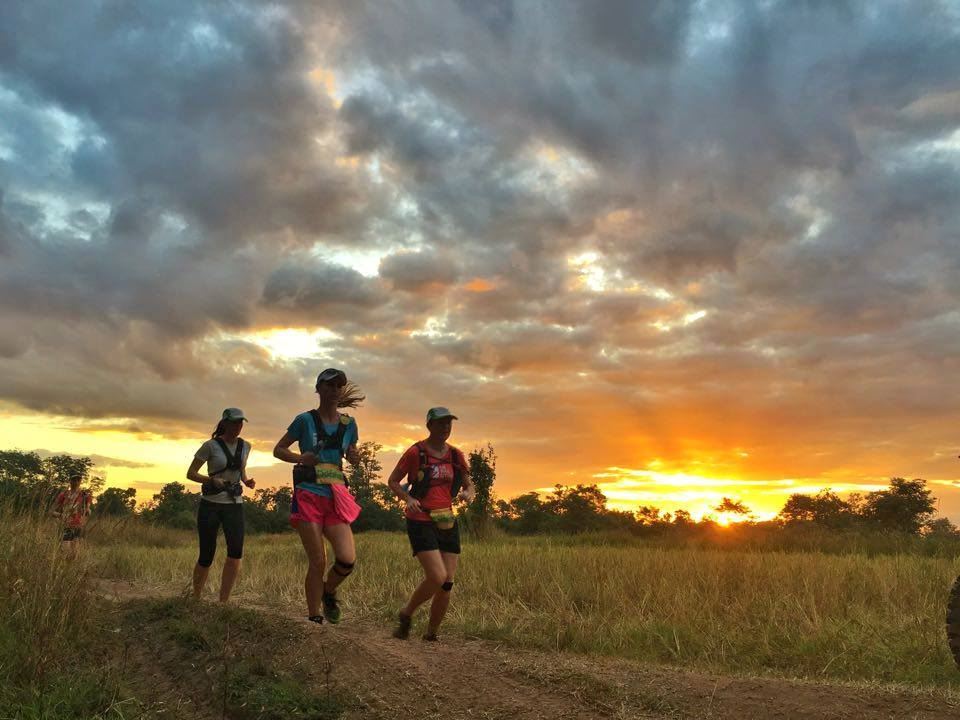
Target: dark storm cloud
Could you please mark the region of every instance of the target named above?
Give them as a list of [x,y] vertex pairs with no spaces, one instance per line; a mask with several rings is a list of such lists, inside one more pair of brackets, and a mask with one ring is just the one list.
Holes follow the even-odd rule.
[[[833,437],[855,445],[869,419],[890,443],[943,442],[921,413],[940,419],[947,410],[936,386],[949,372],[960,328],[954,309],[960,284],[958,139],[960,56],[957,13],[949,3],[779,2],[441,2],[234,4],[216,7],[185,2],[114,5],[6,4],[0,13],[0,396],[33,408],[94,417],[145,417],[170,431],[232,403],[218,387],[223,377],[278,427],[287,413],[270,400],[308,387],[320,361],[348,363],[383,412],[423,413],[415,391],[395,379],[423,372],[439,396],[461,398],[474,421],[502,427],[495,414],[529,412],[504,401],[510,391],[553,416],[567,411],[552,382],[589,372],[593,396],[639,427],[634,441],[650,451],[682,448],[677,434],[715,432],[725,440],[774,446],[782,431],[827,454]],[[311,360],[277,360],[243,333],[283,325],[330,329],[337,337]],[[898,403],[923,438],[896,429]],[[575,393],[568,403],[592,417],[588,401]],[[615,447],[609,465],[637,462]],[[801,447],[789,459],[808,467]]]
[[461,270],[457,262],[447,254],[433,250],[420,252],[402,252],[387,256],[381,260],[379,273],[381,277],[392,282],[394,288],[415,291],[432,286],[448,286],[454,284],[461,275]]
[[328,307],[331,311],[352,306],[363,308],[375,307],[384,303],[387,299],[376,281],[365,277],[358,272],[345,267],[319,261],[307,264],[289,264],[275,270],[267,280],[263,294],[263,302],[268,306],[311,313],[321,311]]
[[0,21],[2,41],[9,49],[4,65],[5,82],[29,101],[49,103],[74,116],[89,132],[78,149],[73,168],[76,182],[107,192],[120,192],[130,184],[156,192],[156,203],[199,223],[207,233],[217,235],[290,226],[306,231],[329,230],[348,191],[318,164],[314,138],[322,135],[331,115],[331,104],[309,87],[307,41],[293,16],[241,4],[215,9],[189,3],[157,3],[125,8],[117,6],[73,6],[67,14],[55,3],[5,6]]

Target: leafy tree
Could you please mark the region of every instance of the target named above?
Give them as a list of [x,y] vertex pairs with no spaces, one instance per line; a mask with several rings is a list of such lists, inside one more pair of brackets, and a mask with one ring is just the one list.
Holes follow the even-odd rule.
[[488,443],[486,447],[474,449],[470,454],[468,460],[470,474],[475,490],[474,499],[468,504],[465,515],[469,529],[474,533],[480,536],[487,534],[491,528],[494,511],[493,488],[496,477],[496,456],[493,446]]
[[915,534],[932,518],[935,512],[935,501],[924,479],[907,480],[903,478],[893,478],[888,489],[869,493],[865,499],[861,514],[866,522],[880,529],[893,530]]
[[132,515],[135,511],[136,501],[136,490],[132,488],[123,489],[110,487],[103,491],[96,499],[92,508],[93,514],[116,516]]
[[144,511],[143,515],[146,519],[159,524],[182,529],[192,529],[195,525],[195,517],[200,497],[199,493],[190,493],[182,483],[173,482],[164,485]]
[[358,449],[359,459],[356,464],[352,464],[348,476],[351,491],[361,508],[361,513],[351,526],[356,533],[370,530],[401,530],[405,526],[396,497],[386,484],[381,481],[382,465],[377,455],[383,447],[378,443],[369,441],[359,444]]
[[660,509],[652,506],[642,506],[635,511],[634,515],[637,522],[642,525],[646,525],[650,526],[658,524],[666,520],[661,515]]
[[76,457],[63,454],[41,459],[36,452],[11,451],[0,451],[0,494],[13,502],[16,507],[23,508],[51,503],[59,491],[67,487],[72,476],[79,476],[88,489],[95,493],[104,486],[104,479],[90,475],[94,463],[89,457]]
[[44,477],[42,460],[36,452],[8,451],[0,451],[0,496],[17,508],[23,509],[47,502],[51,499],[53,490]]
[[261,488],[256,490],[252,496],[245,496],[244,506],[245,524],[250,532],[264,532],[277,533],[290,530],[289,520],[290,508],[292,500],[292,490],[288,485],[276,488]]
[[565,487],[557,484],[545,503],[548,510],[558,517],[558,529],[563,532],[579,532],[602,529],[606,512],[606,497],[596,484],[585,485],[579,484],[573,487]]
[[361,496],[357,498],[362,509],[360,515],[352,525],[355,532],[361,532],[367,530],[379,530],[398,531],[403,529],[405,525],[400,502],[386,484],[381,482],[377,482],[370,485]]
[[548,509],[546,504],[536,492],[530,492],[514,498],[511,502],[498,501],[498,515],[503,526],[521,534],[533,534],[548,531],[555,523],[555,517]]
[[712,509],[717,513],[735,515],[746,517],[752,515],[750,509],[743,503],[724,496],[720,503]]
[[357,464],[352,464],[347,475],[350,486],[355,495],[365,488],[369,488],[371,484],[380,480],[380,474],[383,468],[378,458],[378,454],[382,448],[381,444],[371,441],[360,443],[357,449],[359,457]]
[[93,467],[93,461],[88,457],[76,457],[64,454],[50,456],[42,461],[44,475],[53,483],[60,486],[68,486],[71,478],[78,475],[81,479],[81,483],[86,483],[90,478],[90,474]]
[[960,538],[960,529],[947,518],[946,517],[928,521],[922,529],[923,535],[933,539],[956,539]]
[[287,485],[271,489],[266,488],[255,491],[255,498],[259,500],[273,512],[283,516],[285,522],[288,521],[292,503],[293,495],[293,490],[291,486]]
[[815,495],[791,494],[778,516],[787,523],[812,522],[825,527],[837,529],[850,527],[858,522],[858,496],[845,501],[829,489],[824,489]]
[[43,477],[43,462],[37,453],[12,450],[6,451],[0,451],[0,482],[32,483]]

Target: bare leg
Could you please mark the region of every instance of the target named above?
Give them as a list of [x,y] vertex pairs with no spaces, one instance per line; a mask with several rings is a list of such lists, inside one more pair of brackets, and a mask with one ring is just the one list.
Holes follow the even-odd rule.
[[[355,564],[356,554],[353,534],[350,524],[343,523],[324,527],[323,534],[331,543],[334,553],[334,559],[350,565]],[[332,565],[327,575],[324,585],[324,591],[330,594],[334,594],[338,585],[350,574]]]
[[206,567],[196,564],[193,573],[193,597],[196,599],[200,599],[209,573],[209,567]]
[[232,590],[239,573],[242,561],[240,558],[227,558],[225,561],[222,573],[219,599],[222,604],[228,601]]
[[320,602],[323,590],[323,579],[326,562],[326,555],[321,525],[302,521],[298,523],[297,529],[307,556],[309,565],[305,580],[305,591],[308,610],[308,616],[312,617],[320,614]]
[[[446,590],[442,588],[434,594],[430,610],[430,616],[427,634],[429,636],[435,636],[445,616],[450,600],[450,591]],[[453,582],[458,562],[459,555],[451,553],[441,553],[446,572],[445,582]]]
[[425,574],[425,578],[414,591],[405,607],[401,610],[402,614],[411,618],[417,608],[440,591],[441,585],[445,581],[447,573],[443,559],[439,550],[429,550],[417,553],[416,557],[423,567]]

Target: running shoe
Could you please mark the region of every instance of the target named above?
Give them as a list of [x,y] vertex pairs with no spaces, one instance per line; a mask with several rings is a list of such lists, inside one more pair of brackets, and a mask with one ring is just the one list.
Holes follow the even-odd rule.
[[323,613],[327,621],[332,624],[338,624],[341,618],[341,612],[336,595],[325,592],[322,597],[323,607]]
[[398,623],[393,635],[395,638],[404,640],[408,639],[410,633],[412,621],[412,617],[406,615],[401,612],[398,615]]

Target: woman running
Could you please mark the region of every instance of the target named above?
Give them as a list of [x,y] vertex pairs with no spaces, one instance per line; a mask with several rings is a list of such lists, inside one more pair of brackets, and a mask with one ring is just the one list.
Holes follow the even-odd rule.
[[60,492],[55,499],[53,514],[60,518],[63,529],[62,540],[62,546],[71,558],[76,556],[83,536],[83,531],[86,520],[90,513],[91,503],[91,496],[89,491],[79,489],[83,477],[76,475],[69,478],[69,489]]
[[[244,539],[244,517],[242,503],[242,487],[255,488],[255,480],[246,476],[246,464],[251,445],[239,437],[245,418],[243,411],[238,408],[226,408],[210,439],[200,447],[186,473],[187,478],[201,484],[201,497],[197,517],[199,544],[199,556],[193,572],[193,595],[197,600],[201,597],[216,550],[218,532],[222,525],[227,545],[227,558],[223,567],[219,597],[220,602],[227,602],[240,570]],[[199,468],[207,463],[207,475],[200,474]]]
[[[341,620],[341,611],[336,592],[339,585],[352,572],[356,559],[354,540],[351,525],[361,510],[348,490],[343,469],[343,457],[347,458],[352,464],[357,462],[358,429],[354,418],[339,412],[340,408],[356,408],[365,398],[356,385],[348,380],[343,370],[331,368],[321,372],[316,381],[315,390],[319,397],[319,408],[298,414],[275,446],[273,453],[276,458],[295,464],[293,471],[294,488],[290,521],[298,532],[309,562],[305,583],[308,618],[311,622],[322,623],[324,618],[334,625]],[[324,537],[332,544],[334,561],[325,578],[326,558]],[[299,452],[288,449],[296,440]]]
[[[452,510],[452,501],[458,498],[470,503],[475,495],[464,453],[447,443],[455,416],[445,407],[434,407],[427,412],[426,423],[430,437],[413,445],[406,451],[389,477],[388,483],[393,492],[406,503],[405,513],[408,535],[413,553],[423,568],[425,577],[414,591],[405,607],[400,611],[394,637],[408,639],[413,616],[422,603],[432,598],[428,628],[422,639],[436,642],[440,625],[447,611],[461,549],[458,524]],[[406,487],[400,484],[404,476],[409,480]]]

